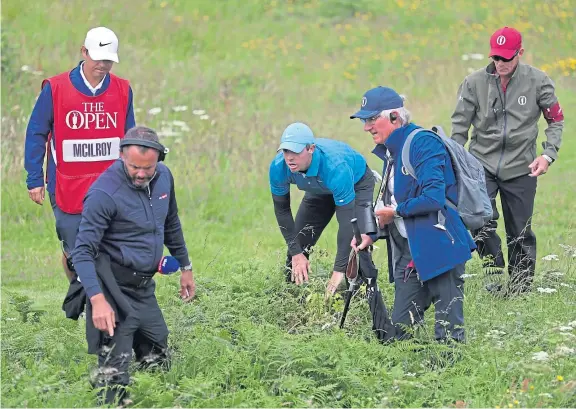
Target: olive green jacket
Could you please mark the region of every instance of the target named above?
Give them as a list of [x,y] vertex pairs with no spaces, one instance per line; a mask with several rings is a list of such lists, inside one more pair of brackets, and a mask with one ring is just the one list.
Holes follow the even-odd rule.
[[[530,173],[529,165],[536,157],[536,143],[538,135],[538,121],[543,112],[558,102],[553,81],[543,72],[529,65],[519,63],[507,86],[506,93],[502,90],[500,78],[495,72],[495,67],[493,62],[485,68],[476,71],[467,76],[461,84],[458,91],[458,100],[452,118],[452,128],[451,137],[464,146],[468,140],[469,127],[473,125],[470,140],[469,151],[484,165],[485,169],[501,180],[507,180]],[[559,121],[548,121],[548,126],[545,132],[547,140],[543,144],[543,153],[556,161],[561,143],[564,120]]]

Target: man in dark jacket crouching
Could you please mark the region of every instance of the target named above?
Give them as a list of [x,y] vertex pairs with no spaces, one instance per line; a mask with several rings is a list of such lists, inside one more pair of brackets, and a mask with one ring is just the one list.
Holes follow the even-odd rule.
[[[93,184],[85,197],[81,223],[72,257],[78,275],[87,294],[87,329],[88,353],[98,354],[99,373],[95,386],[102,387],[101,395],[105,404],[124,400],[127,396],[125,388],[130,379],[128,369],[134,349],[137,361],[144,365],[156,364],[161,366],[168,363],[167,350],[168,329],[156,299],[153,275],[158,272],[164,244],[179,263],[181,271],[180,294],[183,300],[188,301],[194,297],[195,285],[191,266],[178,214],[173,175],[162,162],[167,151],[158,141],[158,135],[151,129],[140,126],[129,129],[121,143],[121,157],[106,170]],[[108,276],[114,280],[102,280]]]

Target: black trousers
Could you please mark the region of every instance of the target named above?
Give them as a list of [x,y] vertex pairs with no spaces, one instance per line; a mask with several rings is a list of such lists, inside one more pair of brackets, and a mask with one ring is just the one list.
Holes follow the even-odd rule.
[[527,175],[503,182],[487,171],[485,172],[488,193],[492,202],[493,214],[492,220],[480,230],[472,232],[478,247],[478,253],[484,260],[484,267],[493,270],[504,270],[505,262],[503,257],[501,240],[496,231],[498,224],[499,215],[496,205],[496,197],[499,192],[504,219],[508,252],[508,267],[511,289],[521,291],[526,291],[530,289],[535,271],[536,257],[536,238],[531,226],[538,178]]
[[[119,284],[120,290],[136,314],[119,319],[116,315],[117,322],[113,338],[106,333],[98,331],[99,342],[97,351],[99,371],[94,383],[96,387],[114,388],[128,385],[130,380],[129,367],[132,360],[132,350],[139,366],[144,368],[169,366],[168,347],[167,341],[169,332],[155,295],[155,280],[150,280],[146,285],[139,288],[134,286]],[[91,302],[87,301],[87,318],[91,323],[92,311]],[[89,339],[89,343],[94,342],[93,338]],[[94,336],[93,329],[90,333]]]

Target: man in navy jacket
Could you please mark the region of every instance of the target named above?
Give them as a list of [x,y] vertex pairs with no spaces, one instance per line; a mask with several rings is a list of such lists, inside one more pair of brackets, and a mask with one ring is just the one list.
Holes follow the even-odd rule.
[[[364,93],[361,109],[350,118],[360,118],[364,124],[364,130],[372,135],[376,147],[373,152],[387,163],[393,161],[390,184],[384,195],[385,207],[376,211],[380,227],[388,226],[392,248],[393,272],[395,287],[395,300],[392,320],[396,327],[396,335],[400,340],[409,337],[406,328],[423,321],[423,314],[431,300],[435,306],[435,336],[438,341],[451,339],[464,342],[463,291],[465,265],[476,245],[456,210],[446,204],[448,199],[457,204],[457,187],[450,156],[443,144],[430,132],[422,131],[414,137],[410,149],[410,161],[416,171],[416,179],[409,175],[402,163],[402,149],[407,136],[418,126],[410,122],[410,113],[404,106],[404,100],[393,90],[386,87],[377,87]],[[377,237],[364,235],[360,248],[364,248],[372,243]],[[438,223],[439,210],[446,218],[444,225]]]
[[[89,301],[87,305],[87,339],[90,353],[97,354],[100,370],[96,385],[105,387],[105,402],[110,403],[116,399],[124,399],[126,392],[125,387],[129,382],[128,370],[134,348],[137,361],[143,364],[168,364],[168,330],[155,296],[154,274],[159,271],[164,244],[181,267],[180,295],[185,302],[191,300],[195,293],[195,285],[190,261],[178,213],[173,177],[168,167],[161,163],[159,152],[163,150],[154,131],[144,127],[136,127],[128,130],[123,143],[121,157],[92,184],[86,197],[76,244],[72,254],[73,260]],[[116,298],[101,285],[97,273],[98,268],[111,269],[121,294]],[[103,256],[109,265],[101,266]]]
[[[25,169],[27,173],[26,182],[30,199],[39,205],[43,204],[45,196],[45,182],[56,222],[56,231],[63,250],[63,266],[68,279],[72,282],[76,277],[70,255],[74,245],[81,217],[82,200],[89,186],[118,156],[118,143],[127,130],[135,126],[132,89],[127,81],[110,73],[114,63],[118,63],[118,39],[114,32],[104,27],[96,27],[87,33],[81,52],[84,59],[74,69],[44,80],[41,91],[33,110],[27,127],[25,146]],[[45,180],[43,167],[48,146],[49,150]]]

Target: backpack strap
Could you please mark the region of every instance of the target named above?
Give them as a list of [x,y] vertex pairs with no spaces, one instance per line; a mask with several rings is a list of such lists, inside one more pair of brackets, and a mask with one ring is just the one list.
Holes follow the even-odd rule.
[[[417,128],[410,133],[406,139],[402,151],[402,162],[403,166],[410,176],[411,176],[415,179],[417,179],[414,168],[410,161],[410,149],[412,141],[417,134],[421,131],[425,131],[426,130],[432,133],[438,139],[444,144],[442,140],[442,136],[433,130],[429,130],[421,128]],[[438,212],[438,223],[434,226],[446,231],[445,225],[446,218],[440,209]],[[446,196],[446,204],[458,212],[457,206],[450,200]],[[446,147],[445,148],[449,155],[449,153]]]
[[417,128],[410,133],[406,139],[402,151],[402,162],[404,167],[409,174],[415,179],[417,179],[416,176],[415,171],[409,159],[411,142],[418,132],[425,130],[421,128]]

